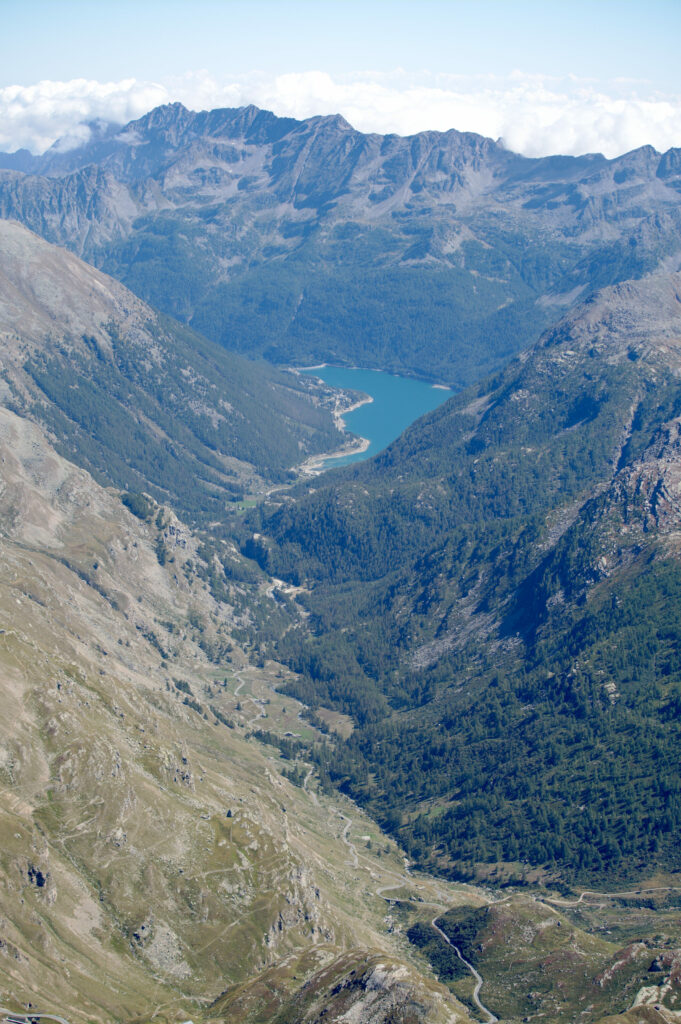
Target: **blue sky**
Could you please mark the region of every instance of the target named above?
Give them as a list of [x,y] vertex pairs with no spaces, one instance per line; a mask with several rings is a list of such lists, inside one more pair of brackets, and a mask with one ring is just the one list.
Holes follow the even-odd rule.
[[202,68],[217,73],[242,73],[257,69],[276,73],[319,69],[335,73],[396,69],[462,74],[522,72],[599,78],[630,77],[647,80],[664,92],[679,88],[679,41],[681,37],[681,4],[676,0],[612,0],[553,0],[514,2],[495,0],[362,0],[193,0],[118,0],[109,3],[86,0],[5,0],[1,3],[3,31],[1,84],[30,84],[44,78],[164,78]]
[[[680,0],[594,0],[501,2],[494,0],[290,0],[118,0],[108,3],[85,0],[0,0],[0,148],[27,145],[34,150],[75,129],[80,120],[100,116],[120,121],[142,114],[144,106],[177,98],[194,107],[238,105],[249,100],[295,116],[339,111],[364,130],[409,132],[428,128],[457,127],[500,136],[525,152],[620,150],[647,140],[661,148],[681,144],[681,78],[677,45],[681,35]],[[36,87],[44,82],[62,83],[61,87]]]

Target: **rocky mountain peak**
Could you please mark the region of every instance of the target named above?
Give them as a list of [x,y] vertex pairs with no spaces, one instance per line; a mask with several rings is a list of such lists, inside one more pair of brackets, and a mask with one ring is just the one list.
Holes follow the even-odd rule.
[[[1,155],[0,196],[0,216],[12,217],[113,274],[144,299],[236,351],[287,363],[345,362],[428,375],[443,382],[464,384],[530,345],[580,297],[594,289],[678,265],[681,242],[680,162],[677,150],[661,156],[648,146],[611,161],[600,155],[527,159],[476,133],[424,131],[409,137],[361,133],[339,115],[304,119],[283,118],[253,105],[193,113],[177,102],[160,107],[110,136],[104,133],[76,150],[51,152],[31,161]],[[377,315],[376,296],[389,296]]]
[[322,126],[326,129],[330,130],[347,131],[355,132],[356,130],[341,114],[335,114],[331,115],[323,115],[311,118],[306,121],[312,127]]
[[672,148],[662,155],[656,172],[658,177],[666,180],[674,178],[681,178],[681,148]]
[[184,122],[189,117],[194,116],[192,112],[180,102],[173,102],[156,107],[136,121],[132,122],[132,126],[138,127],[141,129],[151,129],[164,128]]
[[544,342],[546,348],[559,344],[567,348],[575,348],[598,355],[609,361],[619,361],[625,358],[635,362],[639,359],[661,361],[676,373],[681,373],[681,272],[653,274],[639,281],[627,281],[595,293],[574,311],[567,314],[559,324],[547,333]]

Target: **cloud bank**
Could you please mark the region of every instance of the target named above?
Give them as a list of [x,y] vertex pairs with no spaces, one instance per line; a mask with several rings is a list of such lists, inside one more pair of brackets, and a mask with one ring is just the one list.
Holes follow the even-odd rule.
[[473,131],[494,138],[502,138],[507,147],[528,156],[601,152],[610,158],[648,143],[661,151],[681,144],[681,95],[669,96],[649,92],[645,82],[617,81],[606,83],[525,75],[519,72],[503,79],[493,76],[409,75],[398,70],[390,74],[370,72],[341,77],[318,71],[284,74],[274,77],[255,73],[220,81],[205,71],[162,82],[146,82],[133,79],[107,83],[81,79],[64,82],[44,81],[31,86],[10,86],[0,89],[0,150],[11,151],[24,147],[38,154],[60,139],[61,148],[68,148],[88,139],[87,121],[102,120],[122,125],[162,103],[178,100],[195,110],[252,103],[281,115],[303,118],[317,114],[340,113],[360,131],[408,135],[425,129]]

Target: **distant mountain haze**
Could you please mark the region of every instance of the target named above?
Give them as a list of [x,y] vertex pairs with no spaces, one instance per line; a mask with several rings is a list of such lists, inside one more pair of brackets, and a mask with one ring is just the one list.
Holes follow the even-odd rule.
[[23,153],[0,156],[0,215],[17,219],[122,281],[138,295],[230,349],[284,363],[334,362],[407,372],[459,385],[469,383],[527,346],[574,301],[594,288],[639,276],[663,265],[674,270],[681,258],[681,150],[660,154],[648,146],[610,161],[599,155],[528,159],[472,132],[424,132],[408,138],[361,134],[340,117],[281,118],[253,107],[193,113],[178,103],[158,108],[121,129],[98,125],[87,145],[62,153],[58,144],[39,157]]

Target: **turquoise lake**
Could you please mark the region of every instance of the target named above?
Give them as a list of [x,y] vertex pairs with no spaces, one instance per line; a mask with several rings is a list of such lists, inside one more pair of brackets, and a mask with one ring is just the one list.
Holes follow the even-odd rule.
[[368,458],[384,449],[416,419],[440,405],[455,393],[451,390],[446,390],[418,380],[392,375],[383,371],[328,366],[302,371],[308,374],[318,377],[331,386],[359,391],[370,395],[374,400],[343,416],[348,430],[370,441],[370,446],[366,451],[336,459],[327,460],[325,468],[337,467]]

